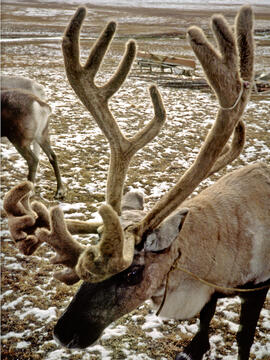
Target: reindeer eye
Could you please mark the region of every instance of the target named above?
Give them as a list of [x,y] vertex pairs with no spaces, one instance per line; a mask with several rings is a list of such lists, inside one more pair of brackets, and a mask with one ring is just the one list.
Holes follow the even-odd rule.
[[128,270],[128,271],[125,275],[125,282],[128,286],[132,286],[137,284],[141,282],[143,277],[143,274],[144,266],[133,266],[133,267]]

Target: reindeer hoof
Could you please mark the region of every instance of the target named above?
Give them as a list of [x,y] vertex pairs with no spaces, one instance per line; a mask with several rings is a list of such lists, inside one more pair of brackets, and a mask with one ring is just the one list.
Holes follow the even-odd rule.
[[65,188],[60,188],[62,189],[58,189],[55,194],[54,198],[58,200],[64,199],[67,191],[66,190]]

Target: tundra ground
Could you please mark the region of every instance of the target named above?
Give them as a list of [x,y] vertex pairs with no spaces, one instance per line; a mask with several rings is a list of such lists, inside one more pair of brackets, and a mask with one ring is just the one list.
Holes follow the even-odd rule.
[[[160,320],[150,311],[147,303],[114,323],[106,331],[98,344],[83,351],[72,351],[61,348],[52,338],[53,326],[70,301],[78,286],[67,287],[52,278],[53,266],[48,262],[52,252],[47,246],[42,246],[33,257],[23,257],[15,248],[8,233],[6,217],[3,212],[1,227],[2,249],[1,253],[2,279],[1,295],[2,305],[1,331],[2,339],[1,350],[2,360],[17,359],[70,359],[112,360],[131,359],[174,359],[175,353],[181,350],[197,330],[198,318],[187,321]],[[54,3],[44,4],[33,1],[23,2],[2,1],[2,34],[3,38],[1,60],[3,73],[9,75],[21,75],[35,79],[47,88],[48,103],[54,108],[51,118],[51,141],[59,160],[62,176],[68,190],[66,199],[58,204],[63,208],[66,217],[87,220],[95,217],[104,197],[109,156],[107,142],[92,118],[74,94],[65,76],[60,41],[65,25],[77,6]],[[216,99],[210,91],[183,89],[160,88],[167,114],[167,121],[159,136],[135,156],[128,173],[125,190],[140,189],[145,195],[146,207],[150,208],[158,198],[172,186],[180,175],[191,165],[208,130],[213,122],[218,106]],[[107,21],[115,18],[119,24],[117,36],[110,49],[98,77],[101,84],[112,75],[123,53],[126,40],[136,36],[139,50],[178,56],[194,56],[184,36],[185,31],[190,24],[201,25],[207,32],[210,13],[150,10],[102,8],[91,6],[88,11],[88,17],[82,32],[82,62],[86,59],[89,48]],[[125,84],[111,100],[110,108],[126,136],[131,136],[154,116],[147,88],[160,77],[176,78],[176,75],[165,74],[151,77],[147,73],[141,74],[136,62]],[[226,172],[243,165],[258,161],[270,162],[270,99],[265,97],[251,99],[244,117],[247,127],[247,141],[242,155],[233,164],[204,182],[198,190],[209,185]],[[219,300],[216,314],[211,324],[211,350],[204,359],[236,360],[237,349],[235,337],[238,325],[240,303],[238,298]],[[13,186],[26,179],[27,169],[25,162],[8,141],[3,140],[1,146],[1,203],[5,193]],[[256,14],[256,71],[266,71],[270,61],[270,35],[269,22],[269,10]],[[261,314],[250,359],[270,360],[270,300],[269,295]],[[46,157],[42,153],[39,173],[37,179],[35,198],[50,206],[57,204],[53,197],[56,185],[54,174]],[[93,239],[81,235],[80,240],[86,244]],[[228,18],[231,23],[235,14],[228,12]],[[198,62],[195,74],[202,75]]]

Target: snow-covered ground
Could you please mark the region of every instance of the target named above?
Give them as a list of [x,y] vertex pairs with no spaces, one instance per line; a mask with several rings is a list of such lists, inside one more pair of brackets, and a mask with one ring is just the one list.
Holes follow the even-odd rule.
[[[14,248],[7,229],[7,221],[3,216],[1,229],[2,247],[1,257],[2,269],[2,327],[1,334],[3,359],[36,359],[57,360],[61,359],[104,360],[110,359],[145,360],[151,359],[168,360],[197,332],[198,319],[180,322],[172,320],[163,321],[154,314],[146,303],[132,313],[112,324],[107,328],[97,345],[82,351],[71,351],[60,347],[52,338],[52,330],[55,323],[68,304],[77,287],[76,285],[70,288],[52,279],[53,268],[48,261],[53,252],[44,246],[32,257],[27,258],[19,254]],[[60,45],[57,41],[48,43],[32,41],[5,45],[2,50],[3,73],[10,75],[21,75],[33,78],[46,86],[49,102],[54,110],[51,120],[51,142],[58,156],[63,179],[68,189],[68,196],[60,204],[67,218],[88,219],[96,218],[98,209],[104,198],[108,165],[108,146],[101,132],[74,94],[65,77]],[[180,174],[191,165],[205,136],[213,121],[218,108],[217,101],[210,92],[202,92],[198,90],[160,88],[167,114],[167,121],[159,136],[136,155],[131,164],[124,190],[135,188],[141,190],[145,195],[148,208],[173,185]],[[110,103],[110,107],[122,130],[127,136],[131,136],[151,119],[153,112],[148,92],[149,82],[141,78],[136,64],[128,79]],[[247,125],[247,139],[245,148],[239,159],[227,167],[226,171],[257,161],[270,162],[270,99],[251,99],[244,117]],[[239,298],[219,300],[211,334],[211,350],[203,359],[235,360],[237,352],[235,335],[238,328]],[[1,145],[1,204],[4,194],[13,186],[26,178],[27,166],[12,146],[5,139]],[[269,296],[260,318],[251,355],[252,360],[270,360],[270,299]],[[55,187],[55,178],[47,159],[42,152],[36,190],[37,195],[48,207],[56,203],[53,199]],[[100,82],[105,82],[113,72],[125,45],[119,42],[112,46],[99,77]],[[166,48],[173,53],[178,40],[173,39],[168,46],[163,39],[138,41],[140,47],[165,52]],[[28,16],[42,16],[42,11],[58,20],[61,16],[68,17],[74,12],[71,8],[65,9],[65,15],[51,4],[51,8],[30,8]],[[269,56],[269,47],[257,47],[258,61],[260,55]],[[222,174],[218,174],[204,181],[201,187],[208,186]],[[84,59],[90,46],[84,43],[82,49]],[[87,244],[87,236],[76,236],[81,241]],[[22,16],[24,9],[17,7],[17,12]],[[184,46],[180,51],[191,53]],[[259,68],[264,68],[264,59]],[[27,31],[21,36],[31,35]],[[227,1],[234,4],[238,1]]]

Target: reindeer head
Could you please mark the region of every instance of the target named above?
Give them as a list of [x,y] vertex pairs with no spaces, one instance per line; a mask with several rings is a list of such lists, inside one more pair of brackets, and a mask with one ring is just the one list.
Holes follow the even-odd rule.
[[[215,49],[206,38],[200,29],[193,27],[188,30],[188,38],[195,53],[202,65],[208,80],[216,94],[220,105],[216,120],[208,134],[194,163],[180,178],[174,187],[164,195],[148,213],[143,212],[140,205],[130,206],[130,201],[126,198],[122,201],[123,186],[129,164],[134,154],[158,134],[165,120],[165,110],[157,86],[150,86],[150,94],[154,108],[154,116],[148,125],[131,138],[127,139],[119,128],[108,106],[108,100],[119,89],[129,72],[136,54],[136,45],[134,41],[127,43],[126,52],[114,76],[103,87],[98,87],[94,80],[103,58],[115,32],[116,23],[109,23],[93,47],[84,66],[79,63],[79,36],[81,27],[86,14],[86,9],[82,7],[77,10],[66,30],[63,40],[63,50],[66,72],[70,83],[77,95],[92,115],[108,140],[111,152],[110,165],[107,182],[106,204],[101,206],[99,211],[103,221],[101,225],[65,220],[62,211],[57,207],[51,209],[50,213],[39,203],[29,204],[28,200],[31,184],[27,182],[19,185],[10,191],[5,198],[5,209],[9,217],[10,231],[19,248],[28,254],[35,250],[40,243],[46,242],[58,252],[51,262],[65,265],[68,269],[55,274],[56,278],[70,285],[81,279],[85,281],[68,308],[55,327],[55,336],[64,346],[84,348],[97,340],[104,328],[111,322],[134,309],[146,300],[157,294],[164,285],[166,276],[175,260],[180,256],[177,238],[189,210],[180,206],[202,180],[229,163],[239,155],[243,147],[245,138],[244,123],[240,120],[252,89],[246,84],[252,81],[253,69],[252,14],[250,7],[244,6],[240,11],[236,19],[236,35],[222,16],[213,16],[212,27],[220,50]],[[80,228],[82,232],[99,232],[100,242],[96,246],[86,247],[73,240],[71,233],[80,232]],[[142,200],[136,195],[137,199],[136,203],[142,204]],[[122,213],[120,204],[125,204]],[[227,144],[232,134],[232,142]]]

